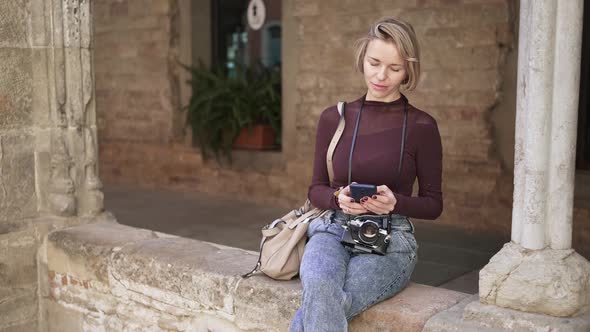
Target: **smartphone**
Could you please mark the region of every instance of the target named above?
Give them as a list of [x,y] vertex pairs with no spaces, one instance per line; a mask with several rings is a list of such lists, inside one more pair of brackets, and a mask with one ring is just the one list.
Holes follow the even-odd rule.
[[365,184],[351,183],[349,187],[350,187],[351,196],[355,201],[355,202],[359,203],[362,198],[366,196],[370,197],[376,194],[377,194],[377,186],[375,185]]

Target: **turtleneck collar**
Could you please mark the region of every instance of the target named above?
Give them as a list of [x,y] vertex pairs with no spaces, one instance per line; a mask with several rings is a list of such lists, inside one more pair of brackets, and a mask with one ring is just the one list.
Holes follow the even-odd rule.
[[[388,102],[379,101],[371,100],[366,100],[364,101],[364,105],[369,106],[381,106],[385,107],[390,106],[403,105],[403,103],[407,102],[407,98],[402,94],[400,92],[400,96],[398,99]],[[365,94],[355,101],[355,103],[358,102],[360,103],[362,99],[366,98],[366,94]]]

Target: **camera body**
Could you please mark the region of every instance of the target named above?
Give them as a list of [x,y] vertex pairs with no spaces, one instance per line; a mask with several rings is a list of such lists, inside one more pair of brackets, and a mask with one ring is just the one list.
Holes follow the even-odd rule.
[[346,246],[350,247],[369,253],[373,253],[381,255],[385,255],[390,239],[390,227],[381,225],[382,221],[377,218],[372,219],[356,218],[348,222],[348,223],[344,228],[344,232],[342,236],[341,243]]

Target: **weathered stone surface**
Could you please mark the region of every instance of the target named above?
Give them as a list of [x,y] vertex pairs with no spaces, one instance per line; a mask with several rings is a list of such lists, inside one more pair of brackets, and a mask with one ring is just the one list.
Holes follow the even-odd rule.
[[467,297],[467,294],[446,290],[424,285],[416,284],[412,284],[402,292],[390,300],[382,302],[376,305],[371,309],[360,314],[359,317],[355,318],[350,326],[351,331],[367,331],[366,327],[370,326],[372,331],[414,331],[418,332],[422,330],[427,320],[437,313],[453,306]]
[[462,332],[467,331],[472,332],[509,332],[504,330],[481,325],[476,322],[463,320],[462,317],[464,308],[470,303],[477,300],[477,295],[468,297],[456,305],[435,315],[427,321],[422,332]]
[[264,276],[254,276],[249,279],[242,281],[237,288],[234,302],[235,306],[236,324],[241,328],[245,330],[254,328],[264,330],[274,330],[283,331],[288,329],[292,316],[299,307],[302,293],[300,281],[296,280],[285,282],[274,281]]
[[[5,0],[0,2],[0,48],[5,47],[24,47],[28,46],[28,25],[22,23],[27,21],[28,9],[30,5],[30,0]],[[4,77],[1,74],[0,77]]]
[[579,332],[590,331],[590,307],[570,317],[563,318],[525,312],[503,308],[496,306],[483,304],[478,301],[473,301],[466,306],[463,315],[463,319],[480,322],[484,325],[501,328],[507,331],[540,332],[545,331],[566,332]]
[[6,328],[15,328],[32,322],[36,322],[37,314],[37,295],[35,285],[30,285],[25,288],[16,288],[9,287],[7,288],[0,286],[0,311],[3,315],[0,315],[0,329],[2,332]]
[[[49,231],[97,219],[114,219],[102,213],[101,191],[96,174],[96,147],[89,138],[67,143],[60,134],[57,140],[52,139],[53,134],[70,125],[79,130],[87,126],[94,132],[94,116],[93,79],[91,63],[91,1],[53,1],[3,0],[0,4],[0,331],[36,331],[38,318],[43,325],[48,314],[42,310],[38,312],[38,296],[49,296],[47,283],[37,283],[40,274],[42,280],[47,278],[46,255],[37,255],[41,240]],[[62,215],[75,216],[77,211],[73,193],[82,185],[87,191],[84,213],[82,218],[53,218],[49,212],[60,211]],[[91,175],[76,182],[71,181],[70,174],[79,175],[82,169]],[[64,50],[64,37],[67,46],[85,48],[81,50]],[[69,148],[76,156],[70,159]],[[50,210],[50,202],[58,208]]]
[[14,289],[30,287],[33,288],[37,278],[36,271],[36,253],[38,244],[37,235],[35,229],[29,228],[28,230],[8,233],[0,235],[0,251],[3,255],[0,255],[0,286]]
[[[0,227],[7,232],[0,234],[0,314],[0,331],[36,331],[38,312],[38,295],[47,296],[48,292],[46,285],[42,282],[38,284],[39,274],[42,281],[46,280],[47,271],[43,259],[38,260],[38,249],[43,237],[50,231],[90,221],[91,219],[82,220],[51,218],[19,220],[17,223],[1,222]],[[107,219],[106,215],[97,219]],[[45,322],[41,317],[41,325]],[[3,228],[7,225],[13,228]]]
[[[46,307],[65,307],[79,313],[72,324],[82,324],[82,331],[107,330],[197,330],[204,329],[229,331],[285,331],[293,315],[300,303],[301,287],[298,280],[279,283],[260,274],[244,280],[239,276],[250,270],[256,261],[257,253],[234,248],[141,230],[115,224],[98,223],[57,231],[48,236],[46,256],[48,288]],[[430,316],[460,300],[465,294],[412,284],[399,295],[371,309],[355,323],[352,331],[365,331],[382,330],[383,324],[394,322],[418,330]],[[57,317],[66,313],[56,312]]]
[[39,47],[31,50],[32,56],[32,107],[32,114],[34,125],[38,128],[42,128],[46,130],[52,126],[51,115],[51,106],[50,91],[51,81],[48,75],[48,64],[50,61],[49,56],[51,53],[51,49]]
[[32,319],[17,325],[13,325],[9,327],[1,327],[0,325],[0,330],[1,328],[3,332],[14,332],[33,331],[37,331],[38,327],[38,320],[34,319]]
[[7,129],[22,128],[32,125],[32,90],[33,84],[32,77],[32,53],[31,49],[23,48],[0,48],[0,82],[0,130]]
[[507,243],[490,261],[480,272],[479,294],[482,302],[508,308],[557,316],[569,316],[574,314],[584,306],[590,304],[590,263],[573,250],[554,250],[550,249],[536,250],[527,250],[513,243]]
[[562,318],[524,312],[480,303],[477,295],[473,295],[447,310],[441,312],[432,317],[426,324],[423,332],[445,332],[468,331],[495,332],[509,332],[513,331],[526,332],[544,332],[548,331],[563,332],[584,332],[590,330],[590,311],[588,308],[580,312],[572,317]]
[[51,305],[47,307],[48,313],[47,315],[48,319],[46,323],[47,330],[52,332],[55,331],[83,331],[83,317],[82,313],[60,306]]
[[[0,133],[0,212],[0,223],[4,224],[19,222],[25,218],[30,218],[36,216],[36,201],[33,145],[34,139],[31,135],[25,132],[18,133],[4,134]],[[0,225],[0,234],[4,226]]]
[[85,229],[73,228],[63,232],[54,232],[48,235],[47,255],[53,257],[48,262],[48,269],[55,271],[62,271],[71,270],[70,266],[77,268],[71,272],[80,278],[85,279],[96,279],[104,282],[108,280],[106,268],[106,261],[112,249],[118,247],[143,239],[155,237],[157,236],[155,232],[146,230],[137,230],[137,232],[124,232],[128,227],[112,223],[99,222],[87,225]]
[[[206,310],[220,310],[229,314],[233,315],[233,290],[239,280],[240,273],[244,273],[256,263],[257,255],[238,249],[228,249],[184,238],[170,237],[158,239],[144,240],[136,244],[126,246],[114,254],[111,263],[113,276],[117,279],[131,280],[135,283],[148,286],[165,291],[176,293],[181,297],[193,300]],[[140,273],[147,269],[150,273]]]

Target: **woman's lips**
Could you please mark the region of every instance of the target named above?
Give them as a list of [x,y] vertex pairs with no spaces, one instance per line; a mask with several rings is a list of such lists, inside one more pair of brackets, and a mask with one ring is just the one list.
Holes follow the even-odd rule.
[[373,84],[374,89],[381,91],[383,91],[387,89],[387,86],[384,86],[376,84],[371,82],[372,86]]

